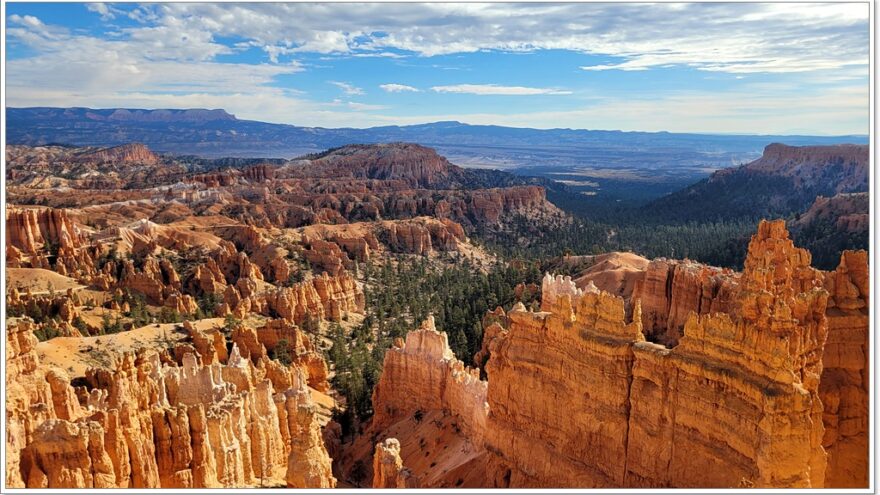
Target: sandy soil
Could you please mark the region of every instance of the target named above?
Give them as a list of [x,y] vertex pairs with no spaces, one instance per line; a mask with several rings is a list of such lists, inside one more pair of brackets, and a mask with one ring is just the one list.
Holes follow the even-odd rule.
[[14,287],[23,292],[30,288],[33,294],[39,294],[48,293],[51,288],[58,292],[62,293],[69,288],[77,290],[86,287],[73,279],[49,270],[37,268],[7,268],[6,275],[6,279],[7,289]]
[[425,412],[419,421],[412,417],[402,419],[384,431],[359,436],[354,443],[343,447],[344,458],[341,462],[346,473],[359,460],[363,462],[368,471],[368,481],[362,482],[362,486],[369,486],[368,482],[372,474],[372,459],[376,443],[388,438],[397,438],[401,445],[401,456],[404,465],[419,479],[420,487],[444,487],[473,488],[483,486],[485,474],[485,451],[477,448],[459,431],[453,416],[444,415],[442,411]]
[[[170,324],[152,324],[129,331],[115,334],[89,337],[59,337],[37,344],[37,350],[42,366],[63,368],[68,372],[72,378],[84,376],[88,367],[109,366],[114,357],[129,351],[135,351],[141,348],[158,348],[167,346],[183,340],[188,336],[186,332],[175,330],[180,324],[168,323]],[[204,329],[223,325],[223,318],[212,318],[193,322],[197,328]]]

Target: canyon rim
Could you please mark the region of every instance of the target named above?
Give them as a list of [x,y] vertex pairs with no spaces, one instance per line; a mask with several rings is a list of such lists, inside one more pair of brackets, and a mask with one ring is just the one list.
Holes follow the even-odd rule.
[[868,3],[532,3],[4,3],[3,118],[4,264],[3,492],[227,490],[547,490],[873,490],[872,167],[870,42],[873,26]]

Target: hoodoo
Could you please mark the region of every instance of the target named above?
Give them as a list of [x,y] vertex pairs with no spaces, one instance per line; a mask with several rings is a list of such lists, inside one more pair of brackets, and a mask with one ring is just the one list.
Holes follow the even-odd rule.
[[[507,313],[495,311],[479,356],[488,355],[486,383],[457,364],[445,346],[445,337],[428,322],[387,353],[383,374],[373,399],[376,412],[371,431],[386,431],[415,411],[441,410],[455,418],[463,435],[480,451],[485,451],[481,487],[734,487],[818,488],[864,485],[868,467],[857,460],[866,459],[867,261],[865,252],[846,252],[834,273],[810,268],[810,253],[794,246],[782,221],[761,223],[749,246],[745,269],[741,274],[687,262],[657,261],[647,264],[633,294],[627,299],[599,290],[591,283],[579,289],[570,278],[545,276],[540,311],[529,311],[520,303]],[[403,466],[416,458],[416,452],[401,454]]]

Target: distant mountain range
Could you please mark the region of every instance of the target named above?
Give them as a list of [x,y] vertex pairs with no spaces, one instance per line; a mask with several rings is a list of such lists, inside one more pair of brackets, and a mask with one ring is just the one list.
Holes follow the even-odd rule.
[[673,160],[703,158],[717,168],[744,157],[754,158],[768,143],[781,142],[792,145],[815,145],[845,143],[867,143],[867,136],[790,136],[724,135],[557,129],[546,130],[444,122],[405,126],[388,126],[363,129],[304,127],[239,119],[223,110],[187,109],[183,110],[96,109],[36,107],[7,109],[7,142],[11,144],[41,145],[50,143],[83,146],[112,146],[135,142],[144,143],[156,152],[209,157],[269,157],[288,158],[353,143],[412,142],[433,147],[455,162],[463,165],[511,168],[539,164],[579,165],[585,155],[602,157],[603,162],[632,153],[661,153]]

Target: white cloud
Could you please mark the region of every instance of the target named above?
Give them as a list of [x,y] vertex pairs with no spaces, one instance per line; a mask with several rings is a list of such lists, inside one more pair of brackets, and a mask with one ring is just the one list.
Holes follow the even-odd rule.
[[420,90],[412,86],[402,84],[392,83],[382,84],[379,87],[385,91],[390,93],[405,92],[419,92]]
[[207,31],[220,36],[236,36],[258,41],[260,46],[286,46],[296,51],[361,56],[402,51],[424,56],[476,52],[482,50],[525,51],[560,49],[614,57],[619,61],[584,65],[592,70],[642,70],[674,64],[708,70],[735,72],[799,72],[839,67],[850,63],[868,64],[869,26],[869,6],[865,3],[831,3],[821,4],[767,3],[607,4],[585,3],[568,4],[448,3],[277,4],[173,3],[156,7],[157,23],[183,22],[190,29]]
[[492,84],[460,84],[456,85],[434,86],[430,90],[440,93],[453,93],[483,95],[568,95],[573,93],[570,91],[548,88],[536,88],[516,86],[503,86]]
[[41,28],[45,26],[39,19],[35,17],[30,15],[21,16],[14,14],[9,17],[9,21],[16,24],[20,24],[32,28]]
[[102,21],[107,21],[115,19],[116,15],[121,14],[122,11],[111,6],[105,3],[87,3],[86,6],[87,10],[99,14]]
[[[866,132],[869,119],[867,91],[869,28],[867,4],[738,4],[706,3],[634,5],[630,4],[452,4],[172,3],[139,6],[127,14],[137,23],[100,38],[45,23],[33,15],[9,15],[6,41],[29,48],[28,55],[7,60],[7,103],[11,106],[66,106],[172,108],[224,108],[242,118],[305,125],[360,126],[449,120],[533,127],[578,127],[656,130],[781,133],[796,126],[824,134]],[[587,70],[648,70],[659,67],[677,66],[732,73],[799,73],[799,82],[790,82],[783,88],[738,92],[670,94],[652,91],[644,96],[604,98],[589,106],[573,98],[563,111],[488,113],[398,115],[391,109],[363,103],[339,101],[339,105],[310,101],[302,93],[277,87],[278,78],[305,70],[294,58],[309,50],[333,60],[360,56],[411,57],[495,50],[522,52],[559,48],[602,57],[593,63],[581,62]],[[434,91],[476,94],[568,94],[563,89],[483,84],[461,84],[432,87]],[[264,51],[266,63],[219,63],[217,57],[255,47]],[[109,5],[91,7],[96,16],[124,16]],[[336,85],[347,95],[364,94],[364,90],[347,81]],[[403,84],[380,84],[383,92],[408,91]],[[230,38],[238,40],[233,46],[217,41]]]
[[336,81],[328,81],[329,83],[338,87],[347,95],[353,96],[356,95],[365,95],[364,91],[360,88],[353,85],[349,83]]

